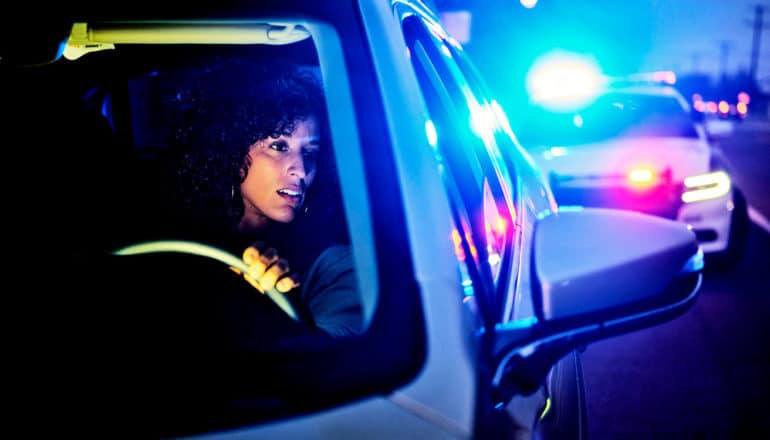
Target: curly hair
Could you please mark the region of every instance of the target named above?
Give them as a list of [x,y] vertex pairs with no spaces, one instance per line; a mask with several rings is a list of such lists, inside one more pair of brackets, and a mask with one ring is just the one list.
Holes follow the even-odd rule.
[[272,60],[268,63],[252,64],[241,62],[220,62],[195,76],[176,96],[180,104],[180,122],[175,130],[173,144],[182,159],[177,169],[178,189],[184,210],[198,221],[208,225],[225,225],[232,231],[245,212],[239,188],[250,165],[247,160],[250,146],[260,140],[292,134],[295,124],[312,116],[316,117],[321,128],[321,153],[318,166],[318,175],[328,172],[330,156],[325,150],[327,131],[325,106],[320,81],[312,70],[283,61]]

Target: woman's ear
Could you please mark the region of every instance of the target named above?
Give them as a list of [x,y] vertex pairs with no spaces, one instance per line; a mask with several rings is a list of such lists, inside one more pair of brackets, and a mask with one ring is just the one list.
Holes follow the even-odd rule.
[[242,164],[239,169],[239,178],[241,182],[246,178],[247,174],[252,162],[251,153],[254,147],[253,143],[247,150],[245,155],[243,158]]

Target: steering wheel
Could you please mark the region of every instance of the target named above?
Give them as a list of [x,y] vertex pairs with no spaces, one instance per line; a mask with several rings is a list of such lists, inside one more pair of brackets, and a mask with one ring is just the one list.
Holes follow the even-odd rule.
[[[187,241],[160,240],[162,241],[149,241],[127,246],[113,251],[112,254],[125,256],[164,252],[172,252],[197,255],[214,259],[223,263],[231,268],[239,270],[242,273],[248,273],[248,267],[242,260],[227,252],[218,248],[197,242]],[[284,295],[274,288],[265,291],[266,295],[284,312],[291,318],[295,320],[299,320],[299,316],[294,308]]]

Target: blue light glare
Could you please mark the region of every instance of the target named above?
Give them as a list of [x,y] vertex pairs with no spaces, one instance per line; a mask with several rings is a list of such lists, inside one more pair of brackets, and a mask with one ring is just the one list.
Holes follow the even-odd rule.
[[463,287],[463,291],[465,297],[470,297],[475,295],[475,290],[473,284],[469,281],[471,280],[466,280],[462,283]]
[[494,325],[496,328],[501,330],[506,329],[514,329],[529,328],[535,326],[538,322],[538,318],[534,317],[524,318]]
[[564,147],[560,146],[554,146],[544,153],[545,160],[546,159],[550,159],[554,157],[560,157],[564,156],[568,154],[568,150]]
[[504,132],[511,137],[516,138],[511,127],[510,122],[505,112],[497,101],[493,99],[490,103],[491,108],[499,123]]
[[543,106],[558,110],[567,110],[581,107],[595,99],[600,88],[606,81],[597,63],[591,58],[574,53],[559,51],[554,51],[546,54],[536,60],[527,75],[526,85],[531,100]]
[[704,254],[701,248],[699,247],[698,252],[694,255],[686,262],[681,271],[683,273],[689,273],[698,272],[704,269],[705,263]]
[[447,57],[452,59],[452,55],[448,47],[444,44],[442,44],[440,48],[442,53]]
[[438,136],[435,125],[430,119],[425,122],[425,127],[426,135],[429,145],[435,149],[438,143]]
[[573,125],[578,128],[582,128],[584,121],[581,115],[577,114],[573,116]]
[[62,40],[57,47],[57,49],[54,60],[59,60],[63,55],[65,50],[67,47],[67,40]]

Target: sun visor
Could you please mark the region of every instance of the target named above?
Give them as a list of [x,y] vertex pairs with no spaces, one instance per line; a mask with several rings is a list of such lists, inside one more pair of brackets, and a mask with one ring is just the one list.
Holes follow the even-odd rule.
[[62,56],[73,61],[87,53],[114,49],[116,44],[258,44],[283,45],[298,42],[309,38],[310,34],[302,25],[295,23],[278,23],[231,21],[227,22],[171,22],[97,23],[74,23]]

